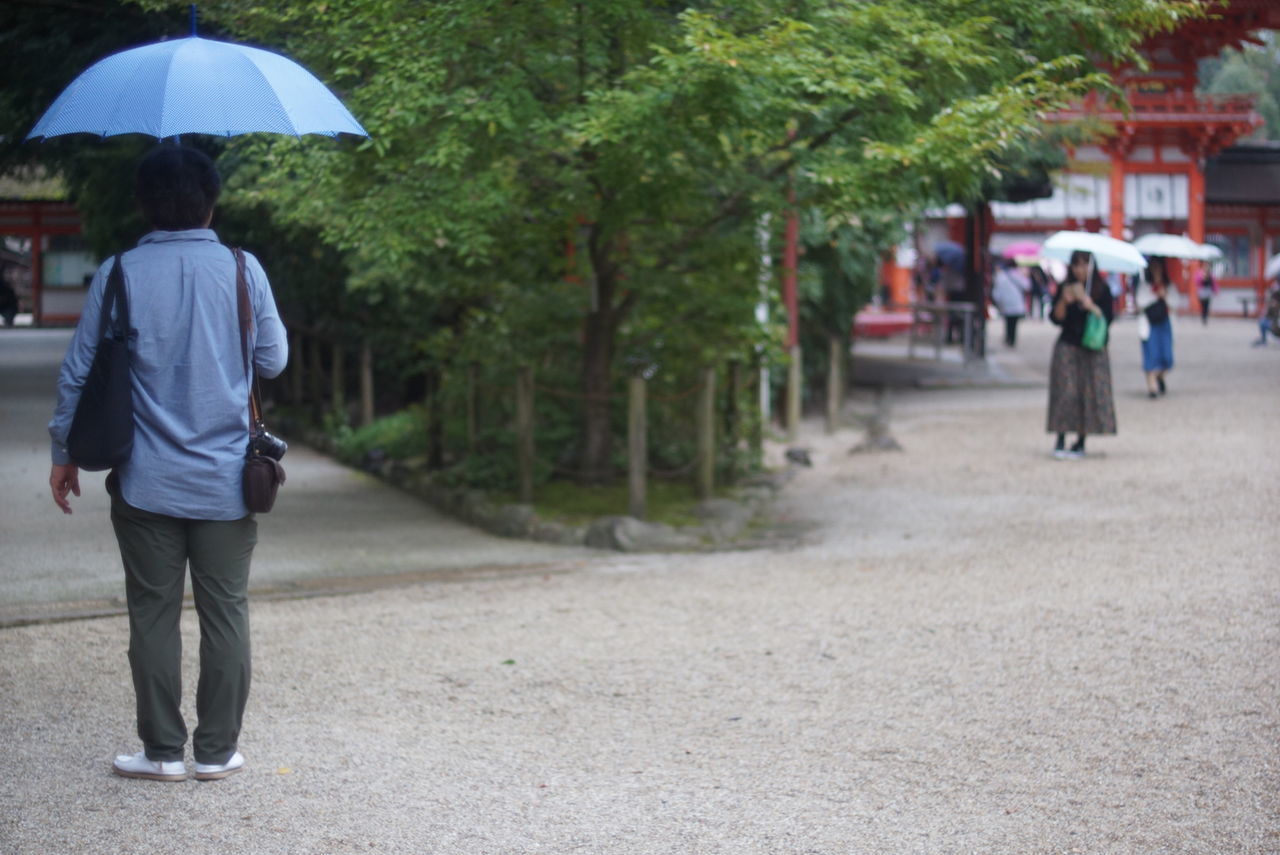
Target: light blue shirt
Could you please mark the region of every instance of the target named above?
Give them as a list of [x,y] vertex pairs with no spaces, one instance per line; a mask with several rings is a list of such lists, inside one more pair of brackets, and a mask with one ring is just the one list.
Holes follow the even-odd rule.
[[[242,473],[249,434],[248,381],[241,351],[234,258],[211,229],[151,232],[121,258],[131,323],[130,345],[135,434],[131,460],[116,469],[124,501],[137,508],[179,518],[211,520],[240,519],[248,514],[242,495]],[[102,299],[111,266],[110,258],[96,272],[59,376],[57,406],[49,426],[54,464],[71,463],[64,443],[96,350]],[[253,366],[267,379],[281,374],[287,362],[287,338],[265,273],[256,258],[246,252],[246,278],[255,321],[249,335]]]

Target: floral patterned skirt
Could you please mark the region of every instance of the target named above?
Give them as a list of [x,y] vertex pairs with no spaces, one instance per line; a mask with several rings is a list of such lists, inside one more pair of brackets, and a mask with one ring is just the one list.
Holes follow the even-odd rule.
[[1117,427],[1108,354],[1106,350],[1094,351],[1059,340],[1054,347],[1050,369],[1048,410],[1046,430],[1051,433],[1077,432],[1088,435],[1115,434]]

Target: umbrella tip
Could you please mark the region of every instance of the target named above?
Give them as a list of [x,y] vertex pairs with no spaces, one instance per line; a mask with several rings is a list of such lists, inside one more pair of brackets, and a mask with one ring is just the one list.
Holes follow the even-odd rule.
[[195,3],[189,5],[189,12],[191,35],[193,37],[197,35],[197,8]]

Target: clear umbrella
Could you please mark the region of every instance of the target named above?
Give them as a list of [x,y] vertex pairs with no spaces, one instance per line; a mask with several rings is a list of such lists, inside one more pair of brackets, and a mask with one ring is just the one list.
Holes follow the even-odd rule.
[[1146,268],[1146,261],[1140,251],[1132,244],[1102,234],[1077,231],[1059,231],[1048,238],[1042,246],[1042,255],[1068,264],[1073,253],[1078,251],[1090,253],[1099,269],[1118,273],[1135,274]]
[[1163,233],[1154,233],[1141,236],[1133,244],[1144,256],[1198,260],[1214,260],[1222,256],[1222,251],[1213,245],[1198,243],[1182,235]]

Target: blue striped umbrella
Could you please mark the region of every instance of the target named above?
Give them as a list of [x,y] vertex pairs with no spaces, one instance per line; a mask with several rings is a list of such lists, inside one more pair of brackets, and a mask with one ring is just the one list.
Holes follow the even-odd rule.
[[81,73],[57,98],[28,135],[27,139],[85,132],[105,137],[136,132],[163,139],[191,133],[224,136],[263,132],[300,136],[306,134],[333,136],[340,134],[369,135],[340,101],[320,81],[294,61],[273,52],[234,43],[201,38],[193,35],[127,50],[108,56]]

